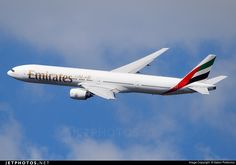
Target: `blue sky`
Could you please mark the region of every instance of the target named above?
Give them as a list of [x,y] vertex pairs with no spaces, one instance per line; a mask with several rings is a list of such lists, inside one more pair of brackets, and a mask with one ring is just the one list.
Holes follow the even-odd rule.
[[[0,73],[1,77],[0,86],[1,95],[0,100],[0,148],[4,148],[0,153],[0,159],[184,159],[235,159],[236,137],[235,87],[236,79],[235,75],[236,51],[235,45],[236,37],[235,23],[236,2],[232,0],[189,1],[185,0],[171,1],[132,1],[72,1],[10,1],[0,0]],[[212,91],[208,97],[197,94],[165,97],[141,94],[119,94],[116,101],[109,101],[96,97],[83,101],[76,101],[69,98],[69,87],[63,87],[35,84],[30,84],[14,80],[6,75],[7,71],[14,66],[32,63],[76,67],[110,70],[154,52],[163,47],[170,47],[168,51],[152,63],[151,67],[145,68],[141,73],[157,75],[182,77],[208,54],[213,53],[217,55],[217,59],[212,69],[210,76],[223,74],[230,77],[218,84],[217,91]]]

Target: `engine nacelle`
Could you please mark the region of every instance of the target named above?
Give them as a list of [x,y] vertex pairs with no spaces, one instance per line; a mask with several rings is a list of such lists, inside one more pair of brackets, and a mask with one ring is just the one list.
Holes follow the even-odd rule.
[[70,90],[70,97],[73,99],[81,100],[85,100],[93,95],[88,91],[84,90],[86,89],[78,88],[74,88]]

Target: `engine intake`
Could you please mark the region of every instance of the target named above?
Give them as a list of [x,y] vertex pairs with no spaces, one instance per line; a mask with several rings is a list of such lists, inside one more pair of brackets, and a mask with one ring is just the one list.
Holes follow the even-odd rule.
[[91,97],[92,95],[90,92],[84,89],[80,88],[74,88],[70,90],[70,96],[72,99],[81,100],[86,100],[86,99]]

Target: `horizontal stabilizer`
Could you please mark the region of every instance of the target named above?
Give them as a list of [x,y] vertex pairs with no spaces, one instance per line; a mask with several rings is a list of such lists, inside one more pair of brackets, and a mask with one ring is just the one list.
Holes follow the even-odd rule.
[[208,88],[204,87],[193,87],[189,86],[188,88],[189,88],[199,93],[207,95],[205,94],[209,94]]
[[205,83],[214,85],[226,78],[228,77],[226,76],[218,76],[213,78],[212,78],[205,81],[203,82]]

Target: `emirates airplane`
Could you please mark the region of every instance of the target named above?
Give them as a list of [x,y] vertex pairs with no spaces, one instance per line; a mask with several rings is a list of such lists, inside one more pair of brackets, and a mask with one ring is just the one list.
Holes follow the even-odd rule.
[[209,55],[194,68],[185,76],[182,78],[165,77],[161,76],[143,75],[138,72],[146,66],[149,66],[152,61],[166,51],[169,48],[163,48],[158,51],[138,60],[113,70],[109,71],[95,70],[74,68],[40,65],[23,65],[15,67],[8,71],[7,74],[15,79],[33,83],[38,83],[60,85],[75,87],[70,90],[70,97],[79,100],[85,100],[95,95],[107,99],[115,99],[116,93],[126,93],[130,92],[165,95],[171,95],[191,93],[197,92],[201,94],[209,94],[209,91],[216,89],[216,84],[228,76],[219,76],[211,79],[207,79],[216,56],[211,54]]

